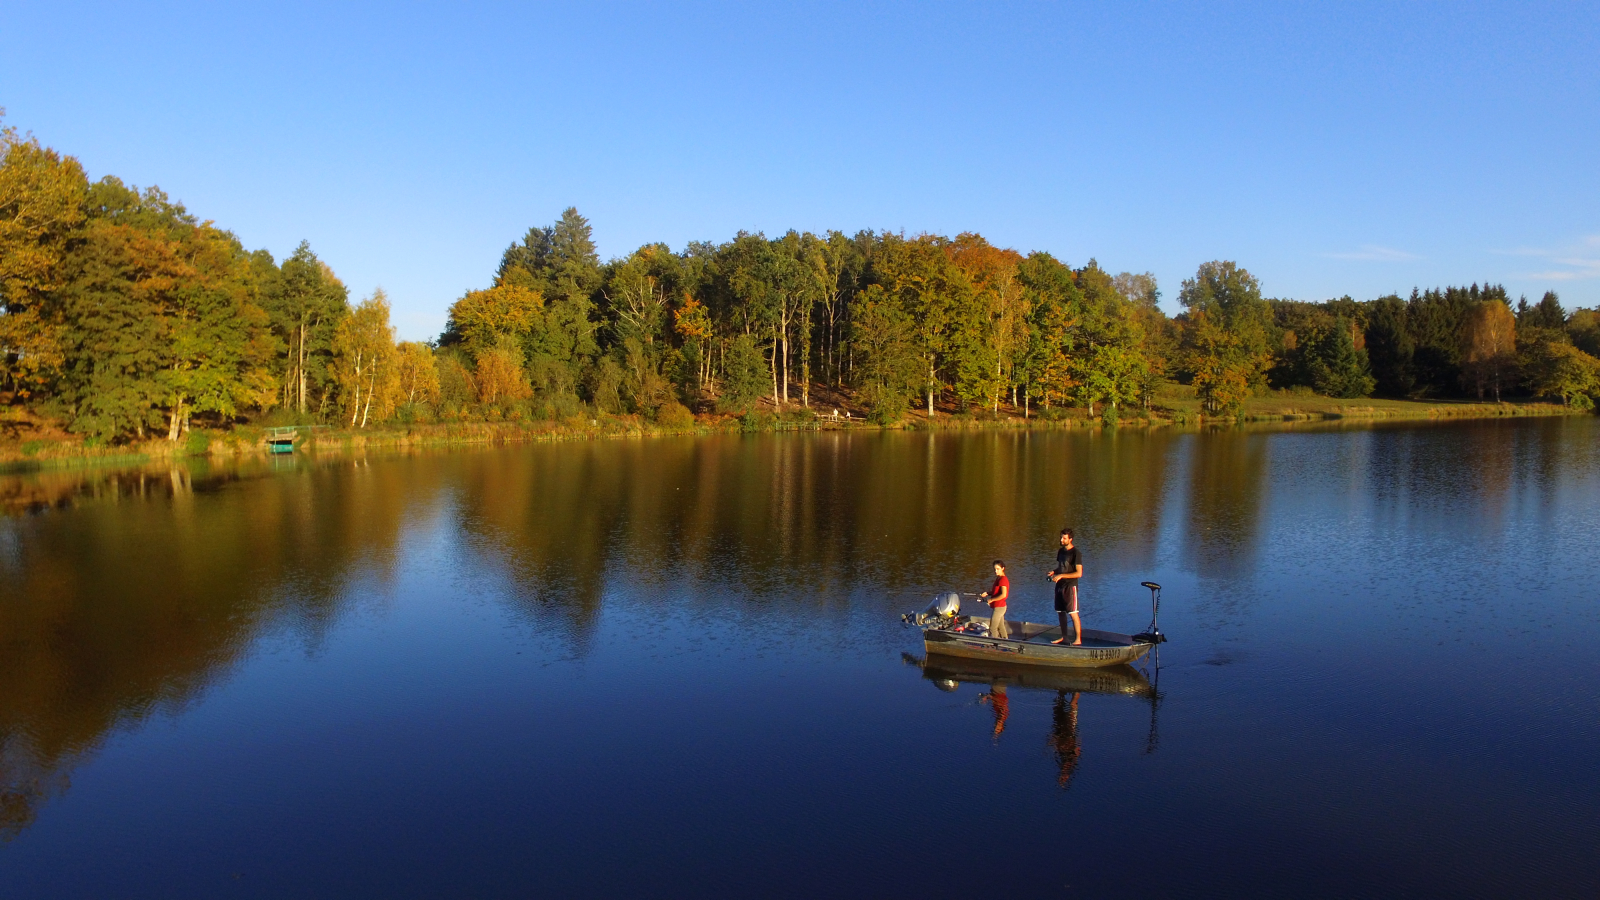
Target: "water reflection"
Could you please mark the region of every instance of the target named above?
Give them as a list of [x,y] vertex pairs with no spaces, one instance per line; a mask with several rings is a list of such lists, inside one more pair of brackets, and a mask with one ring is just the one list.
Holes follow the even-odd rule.
[[936,656],[919,657],[903,652],[902,661],[921,670],[922,676],[942,691],[953,692],[963,683],[988,688],[979,694],[979,702],[990,706],[994,715],[992,738],[998,743],[1009,719],[1011,692],[1054,692],[1048,745],[1058,769],[1057,787],[1069,789],[1082,757],[1078,716],[1080,696],[1087,694],[1141,698],[1151,705],[1151,730],[1146,752],[1153,752],[1156,745],[1156,717],[1160,695],[1145,673],[1128,665],[1078,670],[1016,665]]
[[1194,567],[1202,580],[1232,579],[1249,572],[1256,564],[1261,523],[1267,492],[1271,435],[1234,428],[1209,429],[1194,435],[1188,459],[1186,545],[1194,550]]
[[312,653],[338,621],[348,598],[345,586],[355,578],[387,579],[407,507],[437,491],[436,474],[413,471],[397,461],[374,467],[359,459],[301,469],[284,477],[250,480],[248,492],[228,489],[253,474],[250,469],[200,472],[190,468],[112,473],[87,482],[82,474],[35,478],[7,495],[32,497],[32,515],[0,521],[6,552],[0,559],[0,799],[0,839],[12,837],[31,822],[41,802],[65,788],[68,772],[91,755],[108,734],[160,714],[176,715],[242,659],[263,634],[277,629],[295,636]]
[[[432,603],[458,603],[462,584],[492,583],[491,601],[511,610],[539,642],[593,655],[608,612],[675,609],[763,627],[718,632],[731,646],[845,615],[890,622],[904,599],[980,578],[989,558],[1006,558],[1023,572],[1047,568],[1057,528],[1073,524],[1089,550],[1087,602],[1103,603],[1124,587],[1133,624],[1143,622],[1145,596],[1133,585],[1165,565],[1202,587],[1202,597],[1171,595],[1200,619],[1251,614],[1240,598],[1275,560],[1293,559],[1297,577],[1336,565],[1330,539],[1433,551],[1498,540],[1512,524],[1524,528],[1523,584],[1562,571],[1563,560],[1592,557],[1593,518],[1575,519],[1575,488],[1600,469],[1593,421],[1554,420],[1429,428],[1172,431],[824,435],[616,441],[373,458],[300,459],[0,476],[0,722],[0,839],[17,835],[112,733],[182,711],[241,666],[266,635],[286,635],[315,655],[365,597],[386,596],[405,568],[409,534],[438,551],[442,573]],[[1085,694],[1140,697],[1151,705],[1150,751],[1156,747],[1157,690],[1137,670],[1009,671],[916,661],[935,686],[981,685],[993,716],[991,738],[1014,740],[1026,690],[1051,694],[1050,743],[1060,787],[1082,782],[1079,703]],[[837,653],[894,656],[905,633],[879,634],[867,627],[841,641]],[[1048,587],[1017,578],[1018,606],[1048,615]]]

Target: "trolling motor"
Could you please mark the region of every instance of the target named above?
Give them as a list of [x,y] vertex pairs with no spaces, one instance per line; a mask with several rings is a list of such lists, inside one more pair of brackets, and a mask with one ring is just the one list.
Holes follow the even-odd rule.
[[953,625],[960,608],[960,595],[954,592],[947,592],[936,596],[927,608],[922,613],[908,613],[901,616],[903,622],[923,627],[930,625],[935,628],[944,628]]
[[1157,622],[1159,608],[1161,585],[1150,581],[1144,581],[1141,585],[1151,590],[1152,596],[1152,620],[1147,631],[1133,636],[1134,641],[1155,644],[1167,642],[1166,636],[1160,632]]

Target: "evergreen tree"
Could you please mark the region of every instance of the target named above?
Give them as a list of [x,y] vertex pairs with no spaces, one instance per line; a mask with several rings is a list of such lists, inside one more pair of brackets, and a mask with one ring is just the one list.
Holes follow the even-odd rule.
[[1309,353],[1312,383],[1318,393],[1337,398],[1353,398],[1370,396],[1376,383],[1371,374],[1367,350],[1356,348],[1354,324],[1341,317],[1335,320],[1330,328],[1321,334]]
[[1377,391],[1385,396],[1400,397],[1409,396],[1416,382],[1413,366],[1414,347],[1407,325],[1407,306],[1398,296],[1390,295],[1374,301],[1369,313],[1366,335],[1366,347],[1375,381]]
[[1567,315],[1560,303],[1558,294],[1553,291],[1547,291],[1538,304],[1528,307],[1526,312],[1517,317],[1517,325],[1556,330],[1564,329],[1567,321]]

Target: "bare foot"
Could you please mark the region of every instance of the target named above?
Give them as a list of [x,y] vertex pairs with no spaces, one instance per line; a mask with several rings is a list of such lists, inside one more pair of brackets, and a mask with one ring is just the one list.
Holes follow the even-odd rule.
[[1066,639],[1062,638],[1063,639],[1059,639],[1049,642],[1052,644],[1058,645],[1064,643]]
[[1071,644],[1071,646],[1081,646],[1082,643],[1080,639],[1080,641],[1076,641]]

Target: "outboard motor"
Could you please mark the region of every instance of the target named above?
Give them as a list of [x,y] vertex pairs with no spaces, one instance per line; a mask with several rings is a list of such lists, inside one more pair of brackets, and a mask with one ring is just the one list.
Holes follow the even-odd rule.
[[951,620],[958,614],[960,606],[960,595],[954,592],[949,592],[936,595],[928,607],[921,613],[914,614],[910,613],[902,615],[902,621],[911,624],[921,626],[931,623],[949,624],[940,620]]
[[1158,616],[1161,586],[1157,583],[1147,581],[1140,584],[1152,591],[1152,620],[1147,631],[1133,636],[1134,641],[1158,645],[1167,641],[1166,636],[1160,632],[1158,625]]

